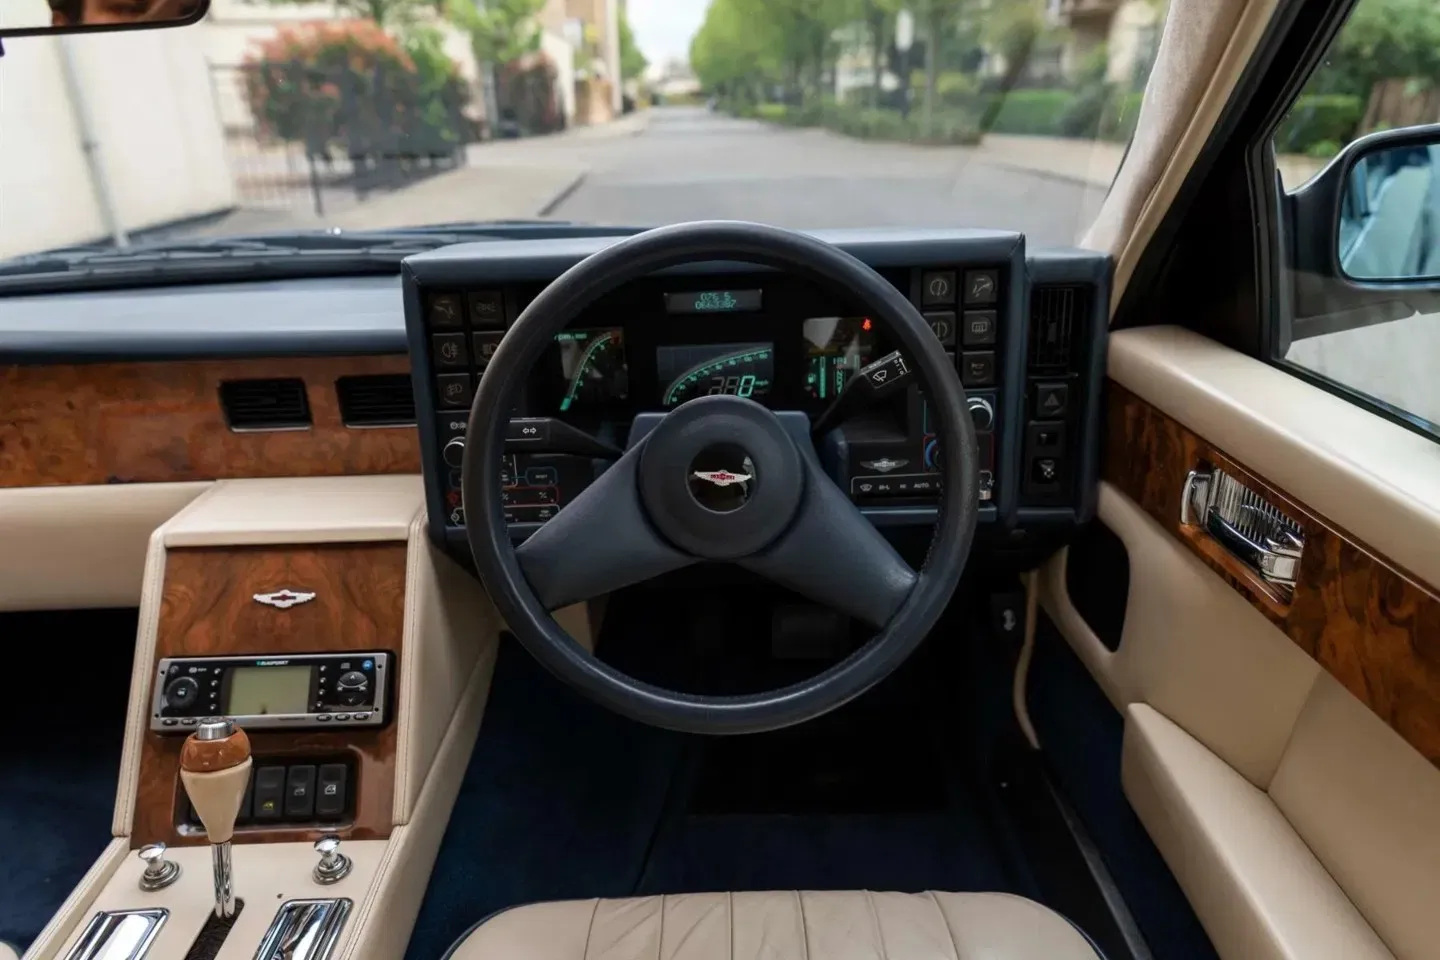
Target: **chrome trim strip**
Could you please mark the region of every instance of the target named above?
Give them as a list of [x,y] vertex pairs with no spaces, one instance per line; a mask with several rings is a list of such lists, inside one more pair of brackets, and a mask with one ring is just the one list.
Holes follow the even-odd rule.
[[333,899],[293,900],[282,904],[254,956],[254,960],[327,960],[336,944],[352,906],[352,901],[347,898]]
[[74,945],[65,956],[65,960],[142,960],[169,915],[169,910],[161,907],[125,911],[100,911],[93,916]]

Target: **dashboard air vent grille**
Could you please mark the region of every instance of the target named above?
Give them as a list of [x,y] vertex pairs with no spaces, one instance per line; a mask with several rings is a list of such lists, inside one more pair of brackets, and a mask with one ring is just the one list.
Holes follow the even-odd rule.
[[335,382],[343,422],[350,427],[399,426],[416,424],[416,415],[413,389],[410,375],[406,374],[343,376]]
[[1072,286],[1042,286],[1035,287],[1032,295],[1029,356],[1029,366],[1032,371],[1053,372],[1070,370],[1075,336],[1088,305],[1090,292],[1088,288]]
[[221,405],[228,425],[234,431],[308,429],[312,422],[305,382],[298,378],[278,378],[223,381],[219,388]]

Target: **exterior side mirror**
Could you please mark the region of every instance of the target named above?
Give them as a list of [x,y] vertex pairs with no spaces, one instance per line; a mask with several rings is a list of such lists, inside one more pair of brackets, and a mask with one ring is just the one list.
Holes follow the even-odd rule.
[[137,29],[152,29],[187,25],[199,21],[209,9],[210,0],[0,0],[0,37],[13,37]]
[[1379,132],[1353,141],[1307,184],[1282,199],[1288,265],[1293,280],[1294,340],[1320,333],[1440,311],[1440,123]]

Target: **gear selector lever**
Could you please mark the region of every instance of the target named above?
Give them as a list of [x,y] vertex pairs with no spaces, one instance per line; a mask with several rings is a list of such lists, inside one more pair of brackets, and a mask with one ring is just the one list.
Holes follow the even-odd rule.
[[180,761],[182,783],[191,803],[204,826],[211,846],[215,889],[215,915],[223,920],[233,917],[236,911],[231,858],[231,843],[234,827],[250,776],[252,765],[248,735],[231,720],[226,718],[203,719],[183,745]]

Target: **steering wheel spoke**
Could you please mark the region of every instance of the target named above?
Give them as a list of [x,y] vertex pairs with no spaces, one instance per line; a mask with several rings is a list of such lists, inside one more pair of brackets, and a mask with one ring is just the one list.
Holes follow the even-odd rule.
[[821,468],[809,451],[804,458],[804,499],[794,522],[778,541],[759,553],[739,560],[737,564],[814,601],[840,611],[878,629],[888,624],[909,595],[918,578],[916,573]]
[[668,544],[653,530],[642,509],[636,475],[642,447],[633,448],[515,550],[522,573],[546,608],[553,611],[695,563],[695,559]]

